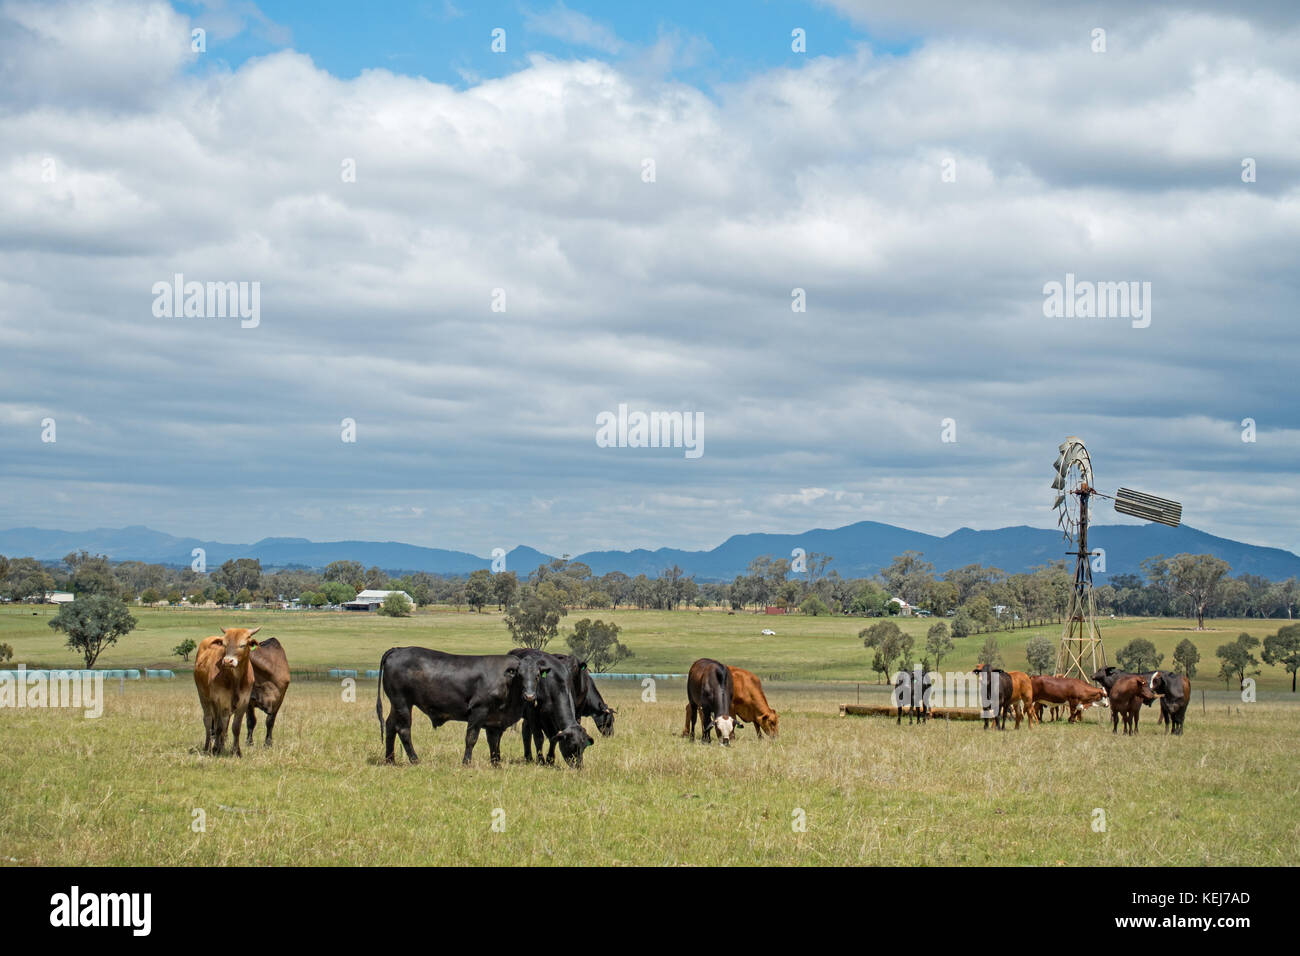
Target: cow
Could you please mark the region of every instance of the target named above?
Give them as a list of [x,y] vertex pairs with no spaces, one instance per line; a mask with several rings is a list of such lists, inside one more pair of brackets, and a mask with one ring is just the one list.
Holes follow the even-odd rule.
[[1005,672],[1012,681],[1012,704],[1015,721],[1015,729],[1019,728],[1023,714],[1031,728],[1036,721],[1032,681],[1028,674],[1015,670]]
[[[463,764],[468,765],[481,730],[486,730],[492,766],[500,765],[500,736],[523,716],[524,707],[545,705],[553,721],[562,728],[559,745],[566,760],[580,764],[584,736],[573,715],[567,687],[565,693],[538,693],[543,679],[558,683],[563,679],[535,659],[504,655],[455,655],[419,647],[393,647],[381,657],[376,711],[385,745],[385,762],[394,763],[394,741],[400,736],[409,764],[419,763],[411,741],[412,707],[426,713],[434,729],[451,720],[467,723]],[[387,693],[392,707],[386,721],[383,714],[383,695]]]
[[1170,671],[1155,671],[1151,681],[1151,690],[1160,696],[1161,723],[1166,725],[1166,732],[1181,736],[1187,707],[1190,701],[1190,681],[1187,676]]
[[262,628],[243,628],[222,628],[222,635],[205,637],[196,650],[194,676],[203,713],[205,732],[204,752],[225,753],[228,728],[233,717],[233,753],[241,757],[240,732],[245,712],[248,708],[254,680],[250,656],[257,643],[253,636]]
[[[1034,705],[1040,720],[1043,704],[1049,704],[1065,707],[1069,723],[1082,719],[1083,709],[1096,703],[1104,695],[1101,690],[1083,681],[1058,675],[1051,676],[1041,675],[1031,677]],[[1053,712],[1058,708],[1054,705]]]
[[247,727],[247,743],[252,746],[254,728],[256,724],[255,709],[260,709],[267,715],[264,747],[271,747],[274,724],[290,683],[290,673],[286,655],[282,646],[275,637],[257,643],[250,655],[254,677],[254,683],[246,713]]
[[768,704],[759,678],[750,671],[736,667],[728,666],[733,682],[733,712],[738,719],[752,723],[760,740],[765,730],[771,738],[778,735],[779,715]]
[[[517,657],[536,656],[546,666],[567,672],[571,705],[577,718],[593,716],[602,735],[609,736],[613,734],[613,711],[605,705],[587,671],[586,662],[569,655],[552,655],[536,649],[516,648],[507,653]],[[525,708],[521,728],[525,761],[532,762],[534,745],[540,762],[543,735],[550,744],[545,763],[553,764],[559,728],[543,721],[537,708]],[[595,742],[584,730],[585,747]]]
[[932,686],[932,676],[919,670],[910,672],[901,670],[895,677],[893,688],[893,703],[897,708],[897,724],[901,726],[901,717],[904,709],[908,708],[909,726],[915,717],[917,723],[924,723],[929,715]]
[[1149,704],[1155,698],[1145,677],[1133,674],[1119,674],[1114,676],[1108,689],[1108,694],[1112,717],[1112,733],[1118,732],[1119,721],[1122,715],[1125,735],[1137,733],[1141,707],[1144,703]]
[[973,670],[977,676],[981,709],[984,720],[984,730],[988,729],[990,718],[999,730],[1005,730],[1005,719],[1011,708],[1013,682],[1006,671],[979,665]]
[[710,743],[710,732],[716,728],[720,740],[724,746],[729,746],[735,734],[738,724],[733,714],[734,684],[730,669],[714,659],[701,658],[694,662],[688,674],[686,718],[686,725],[681,735],[694,740],[697,712],[702,716],[701,743]]

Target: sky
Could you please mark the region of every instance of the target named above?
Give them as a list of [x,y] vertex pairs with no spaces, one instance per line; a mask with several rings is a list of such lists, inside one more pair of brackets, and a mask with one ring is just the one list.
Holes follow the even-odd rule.
[[[792,532],[871,519],[942,535],[962,527],[1053,526],[1051,464],[1065,435],[1084,438],[1102,491],[1128,486],[1183,502],[1185,523],[1228,538],[1300,551],[1297,296],[1300,272],[1300,9],[1288,3],[1009,3],[964,0],[615,4],[577,2],[379,4],[0,0],[0,513],[0,527],[88,528],[133,525],[232,543],[277,536],[394,540],[484,554],[523,543],[557,555],[601,548],[711,548],[735,532]],[[599,442],[597,421],[632,412],[680,412],[701,424],[699,451]],[[1129,315],[1049,314],[1050,283],[1137,283]],[[193,314],[162,298],[178,273],[184,282],[245,284],[247,315],[212,315],[203,284]]]

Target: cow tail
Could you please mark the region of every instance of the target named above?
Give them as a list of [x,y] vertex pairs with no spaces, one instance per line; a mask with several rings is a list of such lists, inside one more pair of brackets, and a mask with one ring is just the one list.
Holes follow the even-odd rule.
[[385,729],[382,703],[384,670],[387,657],[392,651],[391,647],[382,657],[378,680],[376,706],[377,720],[378,718],[381,740],[382,744],[385,740]]

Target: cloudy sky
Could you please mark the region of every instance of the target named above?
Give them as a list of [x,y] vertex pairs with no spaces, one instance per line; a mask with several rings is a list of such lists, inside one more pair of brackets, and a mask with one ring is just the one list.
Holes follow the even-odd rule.
[[[0,2],[0,525],[71,529],[136,525],[231,542],[274,536],[386,539],[479,552],[524,543],[558,554],[600,547],[712,547],[734,532],[802,530],[873,519],[934,533],[1020,524],[1051,526],[1050,463],[1067,433],[1085,438],[1103,490],[1125,485],[1182,500],[1187,524],[1228,537],[1300,551],[1297,304],[1300,300],[1300,17],[1294,4],[1152,3],[995,4],[971,0],[615,4],[422,2],[376,14],[355,3],[282,3]],[[619,407],[701,414],[705,450],[598,447],[596,417]],[[1044,316],[1044,284],[1078,281],[1151,283],[1150,319]],[[179,273],[188,281],[258,283],[259,320],[160,314],[154,288]]]

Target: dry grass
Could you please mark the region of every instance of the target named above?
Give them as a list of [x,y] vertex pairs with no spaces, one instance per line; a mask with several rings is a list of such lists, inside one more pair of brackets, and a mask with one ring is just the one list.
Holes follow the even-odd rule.
[[[202,729],[193,684],[185,677],[169,684],[110,685],[104,716],[94,721],[66,711],[0,710],[0,862],[29,864],[892,864],[1290,864],[1300,832],[1300,773],[1294,758],[1300,708],[1284,701],[1234,705],[1214,694],[1204,715],[1198,699],[1181,740],[1157,733],[1151,711],[1138,738],[1115,737],[1093,723],[997,733],[968,722],[897,728],[892,720],[836,716],[845,690],[770,683],[768,697],[782,715],[782,737],[760,742],[748,726],[734,747],[690,745],[680,738],[685,695],[680,682],[660,683],[658,703],[641,702],[639,686],[625,682],[601,685],[620,712],[616,737],[598,740],[581,771],[524,765],[517,731],[503,741],[506,765],[492,770],[481,737],[474,767],[460,767],[464,724],[413,727],[421,765],[383,766],[371,681],[358,682],[356,703],[344,702],[337,684],[299,682],[292,687],[278,726],[276,749],[250,748],[242,760],[201,756]],[[1091,829],[1094,807],[1106,811],[1106,832]],[[806,813],[806,833],[791,828],[796,808]],[[191,829],[196,808],[206,815],[206,832]],[[496,809],[504,810],[505,832],[491,829]]]

